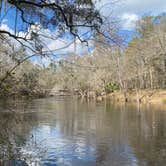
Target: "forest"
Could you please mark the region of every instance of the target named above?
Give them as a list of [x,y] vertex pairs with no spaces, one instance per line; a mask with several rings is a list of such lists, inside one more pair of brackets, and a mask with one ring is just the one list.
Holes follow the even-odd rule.
[[[134,32],[132,39],[126,44],[116,45],[118,44],[106,44],[104,42],[94,42],[94,46],[93,50],[85,55],[79,55],[75,54],[69,55],[64,58],[63,57],[59,60],[51,60],[49,64],[45,65],[38,64],[34,64],[32,59],[27,57],[26,52],[24,47],[15,48],[12,42],[9,39],[3,40],[3,36],[1,36],[0,60],[1,96],[8,96],[14,95],[21,96],[44,96],[49,94],[52,88],[57,86],[61,89],[66,89],[75,92],[85,97],[88,91],[94,91],[97,95],[101,95],[103,92],[108,93],[112,92],[115,90],[125,90],[125,91],[137,89],[166,89],[166,17],[164,13],[158,16],[145,16],[136,23],[136,32]],[[100,35],[100,41],[104,40]]]
[[152,0],[146,1],[132,0],[10,0],[0,0],[0,166],[98,166],[164,166],[166,162],[166,0]]
[[[1,44],[0,51],[0,95],[4,97],[19,96],[43,97],[49,95],[52,91],[57,89],[69,91],[73,94],[77,94],[83,96],[88,96],[92,91],[95,97],[104,94],[108,94],[115,91],[122,91],[124,94],[132,90],[143,90],[166,89],[166,17],[165,13],[156,16],[146,15],[136,21],[135,29],[132,33],[129,41],[122,32],[120,35],[120,27],[116,19],[108,23],[108,18],[104,18],[91,1],[77,1],[73,4],[69,2],[62,1],[62,4],[53,3],[49,3],[42,1],[40,3],[28,1],[1,1],[1,23],[3,26],[3,19],[7,14],[6,10],[12,8],[16,12],[15,15],[14,31],[0,29],[0,40]],[[91,49],[82,55],[75,51],[59,58],[55,58],[57,49],[53,50],[47,49],[47,44],[42,42],[43,38],[48,38],[54,41],[60,38],[61,39],[69,35],[69,33],[76,51],[78,42],[88,46],[91,40]],[[46,31],[42,31],[43,28],[51,29],[51,26],[56,27],[57,33],[53,36],[47,36]],[[36,58],[43,59],[47,59],[44,63],[36,62]],[[81,37],[84,35],[80,33],[80,27],[85,28],[84,32],[86,37]],[[67,7],[74,11],[73,16]],[[51,15],[45,14],[47,12],[55,12]],[[20,22],[21,22],[24,28],[20,30]],[[33,21],[39,21],[41,25],[35,23]],[[86,20],[82,17],[86,13]],[[66,48],[70,43],[60,49]],[[90,14],[85,12],[91,10]],[[52,35],[52,31],[47,31]],[[31,9],[34,13],[30,14]],[[90,30],[90,35],[87,35]],[[41,7],[43,11],[39,10]]]

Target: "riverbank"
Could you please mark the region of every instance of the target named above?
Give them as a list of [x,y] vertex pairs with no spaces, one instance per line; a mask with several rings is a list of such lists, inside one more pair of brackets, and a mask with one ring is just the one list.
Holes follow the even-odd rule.
[[147,104],[145,103],[158,104],[165,104],[166,106],[166,90],[139,90],[121,91],[116,91],[106,94],[107,93],[96,94],[95,91],[90,91],[86,93],[87,94],[83,96],[77,93],[74,93],[70,91],[63,91],[62,90],[52,94],[54,93],[51,93],[44,91],[32,92],[27,94],[22,94],[18,93],[7,95],[0,95],[0,98],[20,98],[18,99],[25,98],[31,98],[29,99],[38,98],[45,98],[49,97],[66,96],[67,98],[71,98],[73,96],[80,96],[81,98],[85,98],[89,100],[95,100],[98,102],[100,102],[106,99],[116,102],[123,102],[142,103]]
[[95,100],[98,102],[100,102],[106,99],[116,102],[122,102],[143,103],[162,104],[166,104],[166,90],[161,89],[153,90],[141,90],[135,89],[137,90],[120,91],[120,90],[109,93],[102,92],[97,94],[97,92],[93,91],[90,90],[90,91],[82,93],[78,93],[78,91],[63,90],[56,91],[56,93],[50,93],[50,96],[65,96],[69,97],[74,96],[80,96],[81,98],[85,98],[88,100]]
[[140,101],[138,102],[143,103],[162,104],[166,104],[166,90],[137,90],[139,91],[135,90],[133,90],[126,92],[122,92],[118,91],[111,93],[105,96],[101,96],[103,100],[105,97],[110,99],[111,100],[117,101],[120,102],[136,102]]
[[7,98],[11,99],[9,98],[15,99],[30,98],[42,98],[49,97],[49,93],[46,91],[39,90],[37,91],[26,91],[22,92],[16,91],[12,92],[0,91],[0,99],[9,99]]

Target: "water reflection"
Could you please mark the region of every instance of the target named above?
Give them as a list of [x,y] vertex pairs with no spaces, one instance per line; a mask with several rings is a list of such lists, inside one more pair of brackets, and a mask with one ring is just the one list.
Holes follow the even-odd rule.
[[[153,166],[157,165],[164,166],[166,162],[166,113],[163,108],[156,108],[149,106],[143,107],[138,112],[136,107],[132,105],[122,105],[109,102],[100,103],[81,101],[74,99],[58,99],[50,98],[48,99],[41,99],[30,101],[11,101],[7,103],[2,102],[0,112],[0,158],[3,162],[3,164],[10,161],[10,165],[19,165],[15,162],[21,162],[21,165],[31,165],[35,163],[38,165],[71,166],[97,166],[126,166],[149,165]],[[14,110],[10,110],[12,109],[14,104]]]

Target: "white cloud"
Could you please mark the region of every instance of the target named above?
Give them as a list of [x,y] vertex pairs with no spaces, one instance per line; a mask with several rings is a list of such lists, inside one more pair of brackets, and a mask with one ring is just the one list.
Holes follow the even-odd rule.
[[122,28],[126,30],[133,30],[135,28],[135,24],[136,22],[139,18],[139,16],[135,14],[124,13],[121,18],[122,20],[122,25],[123,27]]
[[[88,42],[88,46],[87,48],[86,43],[81,43],[81,41],[77,38],[74,43],[74,40],[72,39],[67,37],[67,36],[64,38],[57,38],[58,34],[59,33],[55,31],[53,32],[48,29],[44,29],[40,31],[41,36],[41,40],[44,45],[43,51],[44,50],[45,51],[54,50],[52,51],[56,54],[78,54],[87,53],[88,51],[88,47],[90,47],[92,46],[92,42]],[[44,33],[44,37],[43,35]],[[46,36],[48,37],[45,37]]]
[[[12,34],[14,34],[14,30],[10,28],[7,24],[7,20],[4,21],[6,22],[2,22],[2,24],[0,26],[0,30],[3,30],[8,32]],[[25,35],[27,39],[28,38],[30,37],[30,33],[29,35],[26,35],[26,33],[22,31],[20,31],[20,32],[16,34],[16,36],[21,37],[25,37]]]
[[7,31],[11,33],[14,33],[14,31],[8,27],[8,25],[3,23],[3,24],[0,25],[0,30],[2,30]]
[[141,16],[145,14],[148,14],[157,15],[163,12],[166,12],[166,0],[120,0],[116,2],[118,3],[112,3],[113,1],[115,2],[115,0],[102,0],[97,3],[97,8],[99,8],[105,4],[106,4],[102,11],[103,14],[107,15],[113,11],[114,15],[115,15],[122,20],[122,28],[126,28],[124,29],[131,30],[133,27],[134,29],[134,22]]
[[151,13],[156,15],[162,12],[165,12],[166,10],[166,1],[164,0],[124,0],[119,11],[119,12],[126,13],[124,12],[139,14],[137,15],[142,15],[146,13]]
[[[83,44],[77,39],[74,44],[72,39],[63,38],[65,39],[60,38],[54,39],[52,38],[56,38],[58,34],[56,31],[52,32],[48,29],[44,29],[40,30],[41,37],[40,40],[41,40],[43,45],[44,45],[43,51],[46,51],[54,53],[55,56],[53,57],[57,56],[57,61],[60,57],[64,57],[58,55],[67,54],[75,54],[73,53],[80,54],[87,53],[88,51],[88,47]],[[44,58],[37,57],[32,59],[35,64],[44,64],[46,65],[50,63],[50,59],[46,58],[48,57]],[[6,24],[4,23],[0,25],[0,30],[4,30],[9,32],[14,35],[14,31]],[[25,33],[20,31],[18,35],[21,37],[25,37]],[[19,47],[20,45],[18,42],[13,39],[12,40],[14,44],[15,42],[15,46]],[[34,53],[30,50],[27,50],[27,53],[31,55]],[[32,27],[32,28],[27,31],[30,31],[36,29],[36,27]],[[89,46],[92,46],[92,43],[89,43]],[[38,28],[37,30],[39,30]],[[42,36],[43,35],[45,36]],[[27,43],[26,44],[27,46]]]

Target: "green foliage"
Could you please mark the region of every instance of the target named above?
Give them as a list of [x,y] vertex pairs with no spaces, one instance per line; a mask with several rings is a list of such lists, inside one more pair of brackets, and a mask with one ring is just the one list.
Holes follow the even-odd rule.
[[163,104],[166,104],[166,99],[163,99]]
[[105,91],[108,93],[112,92],[116,90],[119,90],[119,85],[115,83],[109,83],[105,85]]

